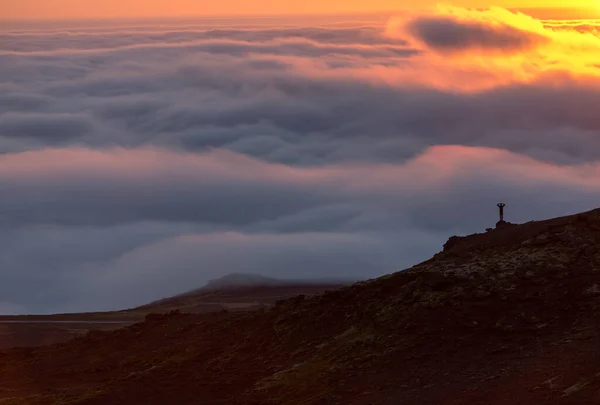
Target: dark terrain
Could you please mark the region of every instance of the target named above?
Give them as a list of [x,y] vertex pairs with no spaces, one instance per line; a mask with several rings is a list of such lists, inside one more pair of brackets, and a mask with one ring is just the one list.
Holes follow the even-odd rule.
[[224,310],[231,311],[245,311],[268,307],[274,305],[276,301],[300,295],[311,295],[342,287],[340,282],[316,280],[301,281],[286,281],[246,276],[242,279],[240,275],[231,275],[210,282],[205,287],[128,310],[107,312],[58,314],[49,315],[0,316],[0,350],[16,347],[29,347],[64,342],[93,330],[114,330],[143,321],[145,316],[152,313],[164,313],[176,310],[188,313],[204,313]]
[[144,322],[111,332],[93,332],[65,343],[32,349],[15,349],[0,355],[0,404],[169,404],[306,405],[311,404],[388,405],[418,405],[592,404],[600,402],[600,210],[587,213],[545,221],[507,226],[482,234],[450,239],[441,253],[409,270],[308,298],[302,296],[277,303],[273,308],[242,312],[223,311],[203,314],[165,314],[148,316]]

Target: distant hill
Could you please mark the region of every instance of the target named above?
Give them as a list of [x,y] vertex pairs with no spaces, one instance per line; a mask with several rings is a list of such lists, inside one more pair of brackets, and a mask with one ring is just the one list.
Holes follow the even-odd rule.
[[211,280],[203,287],[174,296],[160,300],[135,308],[129,311],[146,313],[153,312],[167,312],[171,310],[178,310],[191,313],[199,313],[223,310],[245,310],[261,308],[273,305],[276,301],[300,295],[312,295],[340,288],[351,283],[350,281],[329,279],[319,280],[286,280],[276,279],[254,274],[233,273],[217,279]]
[[227,275],[220,278],[208,281],[205,287],[202,288],[205,290],[210,290],[257,286],[277,286],[286,284],[286,282],[280,280],[259,275],[251,274],[233,273],[228,275]]
[[60,345],[0,354],[0,404],[57,404],[106,405],[127,403],[192,405],[199,403],[242,405],[581,405],[600,403],[600,209],[585,213],[545,221],[503,226],[485,233],[450,238],[440,253],[408,270],[308,297],[299,296],[278,302],[268,309],[242,312],[228,311],[194,314],[169,313],[147,317],[144,322],[111,332],[95,332]]
[[206,286],[175,296],[166,298],[134,308],[119,311],[86,313],[73,313],[45,315],[0,316],[0,350],[14,347],[33,346],[62,342],[92,330],[105,330],[116,329],[137,322],[143,321],[145,316],[152,313],[165,313],[178,310],[182,312],[195,314],[222,311],[248,311],[272,306],[278,301],[298,296],[311,296],[340,288],[350,283],[342,280],[279,280],[258,275],[242,274],[232,274],[208,282]]
[[208,281],[205,286],[192,292],[203,290],[217,290],[245,287],[289,286],[293,286],[326,285],[332,285],[339,286],[352,284],[360,280],[347,278],[339,278],[297,279],[276,279],[257,274],[239,273],[232,273],[222,277]]

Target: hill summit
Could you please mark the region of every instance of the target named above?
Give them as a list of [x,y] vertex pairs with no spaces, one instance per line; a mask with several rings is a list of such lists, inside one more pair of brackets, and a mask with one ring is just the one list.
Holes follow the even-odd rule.
[[203,289],[208,289],[212,290],[242,287],[257,286],[275,286],[284,284],[284,282],[280,280],[263,276],[262,275],[241,273],[231,273],[220,278],[211,280],[208,281]]
[[184,293],[152,302],[132,309],[133,313],[147,313],[151,312],[162,313],[174,310],[190,313],[200,313],[224,310],[250,310],[263,308],[273,305],[276,301],[299,295],[311,295],[323,292],[327,290],[339,288],[352,283],[346,280],[323,279],[319,280],[280,280],[259,275],[239,273],[233,273],[217,279],[211,280],[204,286]]
[[481,234],[450,238],[440,253],[411,269],[309,297],[300,296],[279,302],[272,308],[246,312],[219,312],[197,315],[174,313],[148,317],[145,322],[112,332],[95,332],[60,345],[6,352],[0,364],[0,402],[26,404],[112,404],[133,403],[222,404],[255,405],[393,404],[424,405],[588,404],[600,402],[600,210],[565,217],[498,228]]

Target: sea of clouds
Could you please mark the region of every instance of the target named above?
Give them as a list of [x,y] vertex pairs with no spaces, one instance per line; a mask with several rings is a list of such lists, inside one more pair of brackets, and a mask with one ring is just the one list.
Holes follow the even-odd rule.
[[595,208],[600,205],[600,71],[592,53],[600,50],[594,22],[547,22],[497,9],[485,12],[446,8],[433,13],[401,17],[373,16],[349,18],[200,20],[34,23],[3,23],[0,27],[0,313],[108,310],[134,306],[201,286],[210,279],[234,272],[252,272],[280,278],[370,278],[409,267],[435,253],[449,236],[482,231],[497,222],[496,202],[507,202],[506,220],[524,222]]

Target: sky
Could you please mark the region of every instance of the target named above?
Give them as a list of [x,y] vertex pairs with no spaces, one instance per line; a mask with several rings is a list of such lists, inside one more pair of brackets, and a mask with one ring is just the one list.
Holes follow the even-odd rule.
[[236,271],[280,278],[370,278],[405,269],[437,253],[449,236],[483,232],[498,220],[496,202],[506,202],[505,217],[510,222],[526,222],[597,208],[600,200],[600,42],[597,19],[539,17],[499,7],[438,6],[420,10],[348,16],[218,17],[138,20],[3,22],[0,27],[0,313],[45,313],[123,309],[200,287],[207,281]]
[[[357,0],[289,0],[285,1],[259,0],[250,1],[244,0],[225,0],[215,1],[193,0],[65,0],[0,0],[0,19],[50,19],[83,18],[168,17],[211,15],[287,14],[344,13],[392,11],[429,7],[437,4],[437,0],[425,0],[417,2],[404,0],[373,0],[369,1]],[[464,7],[484,7],[495,6],[509,8],[567,7],[572,8],[582,7],[595,8],[598,4],[596,0],[479,0],[459,0],[452,2],[452,5]]]

